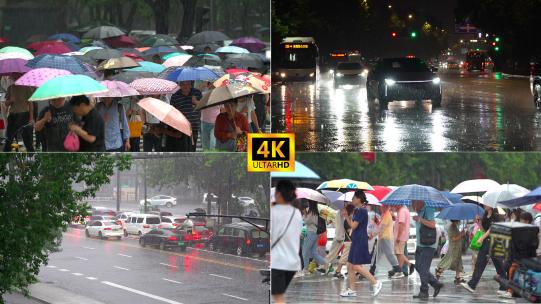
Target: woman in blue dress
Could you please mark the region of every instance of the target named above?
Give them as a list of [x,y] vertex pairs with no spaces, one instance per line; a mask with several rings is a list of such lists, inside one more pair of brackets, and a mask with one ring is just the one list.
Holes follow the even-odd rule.
[[356,273],[359,273],[369,280],[373,287],[373,297],[377,296],[380,291],[382,286],[382,282],[377,280],[369,271],[368,269],[363,268],[363,264],[371,264],[371,256],[368,249],[368,237],[367,232],[368,214],[367,210],[363,207],[367,202],[366,196],[362,190],[357,190],[353,197],[352,202],[356,209],[353,214],[348,216],[344,211],[342,215],[352,229],[351,237],[352,241],[348,259],[348,279],[349,287],[341,293],[341,296],[346,297],[353,297],[358,296],[355,290]]

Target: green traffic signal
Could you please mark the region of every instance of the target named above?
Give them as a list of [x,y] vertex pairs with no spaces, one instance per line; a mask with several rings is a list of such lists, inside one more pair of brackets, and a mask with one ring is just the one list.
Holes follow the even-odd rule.
[[500,48],[497,46],[495,47],[494,48],[495,51],[499,51]]
[[499,42],[500,40],[499,36],[498,38],[497,36],[495,39],[496,42]]
[[415,31],[414,31],[413,32],[412,31],[410,35],[412,38],[416,38],[417,35]]

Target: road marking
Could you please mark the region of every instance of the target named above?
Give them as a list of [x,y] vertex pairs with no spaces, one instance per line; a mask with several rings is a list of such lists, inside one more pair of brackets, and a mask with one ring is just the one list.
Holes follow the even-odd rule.
[[127,271],[129,271],[129,269],[117,266],[112,266],[115,268]]
[[64,272],[69,272],[69,270],[67,269],[65,269],[61,268],[63,269],[58,269],[59,271]]
[[53,269],[58,267],[51,265],[47,265],[46,268],[52,268]]
[[243,298],[232,295],[227,294],[223,293],[222,294],[222,295],[237,299],[245,301],[248,301],[248,299]]
[[88,259],[83,257],[75,257],[76,259],[85,260],[83,261],[88,261]]
[[179,284],[183,284],[184,283],[172,280],[165,278],[161,278],[166,281],[175,283]]
[[96,249],[95,248],[91,247],[82,246],[82,248],[92,250]]
[[117,253],[117,255],[129,258],[132,258],[132,256],[127,255],[119,253]]
[[106,281],[102,281],[103,284],[128,291],[137,294],[151,298],[160,301],[171,304],[183,304],[179,302],[178,302],[145,292],[134,289],[121,285]]
[[91,280],[97,280],[97,278],[93,277],[86,277],[86,279]]
[[178,268],[178,266],[174,265],[172,265],[164,263],[160,263],[158,264],[170,267]]
[[73,275],[77,276],[81,276],[84,274],[80,273],[72,273]]
[[230,280],[232,280],[232,278],[224,276],[213,274],[208,274],[211,276],[222,278]]

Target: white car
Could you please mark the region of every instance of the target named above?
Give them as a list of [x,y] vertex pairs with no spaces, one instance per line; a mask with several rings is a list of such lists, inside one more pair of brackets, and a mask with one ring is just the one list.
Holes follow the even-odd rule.
[[106,221],[96,220],[97,221],[92,221],[88,223],[85,229],[85,233],[87,237],[95,236],[100,238],[100,239],[112,237],[115,237],[120,240],[123,234],[122,226],[114,222],[110,221]]
[[334,87],[337,88],[342,84],[347,84],[360,85],[362,80],[362,76],[366,77],[368,72],[367,70],[363,69],[362,65],[358,62],[339,62],[334,73]]
[[120,221],[122,225],[123,228],[125,225],[126,220],[133,214],[135,213],[133,212],[121,212],[120,214],[119,212],[115,218],[115,220]]
[[149,214],[132,214],[126,221],[124,229],[124,236],[128,236],[129,234],[142,235],[147,233],[151,230],[159,227],[161,223],[161,219],[159,215]]
[[[177,205],[177,200],[175,197],[164,195],[158,195],[147,199],[147,200],[150,206],[165,206],[168,208],[170,208]],[[145,202],[145,200],[141,200],[140,203],[141,206],[144,206]]]
[[179,227],[186,219],[186,217],[178,216],[162,216],[161,219],[161,223],[159,227],[160,228],[165,229],[170,228],[168,229],[173,229]]
[[247,197],[238,197],[238,200],[241,205],[245,208],[254,208],[255,206],[255,201],[253,198]]

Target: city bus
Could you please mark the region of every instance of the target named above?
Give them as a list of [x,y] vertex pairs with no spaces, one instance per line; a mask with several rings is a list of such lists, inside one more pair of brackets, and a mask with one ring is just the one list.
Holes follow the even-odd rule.
[[314,38],[310,37],[285,37],[280,44],[279,55],[277,59],[276,71],[273,72],[274,82],[286,82],[305,81],[316,82],[319,77],[319,52],[316,44]]

